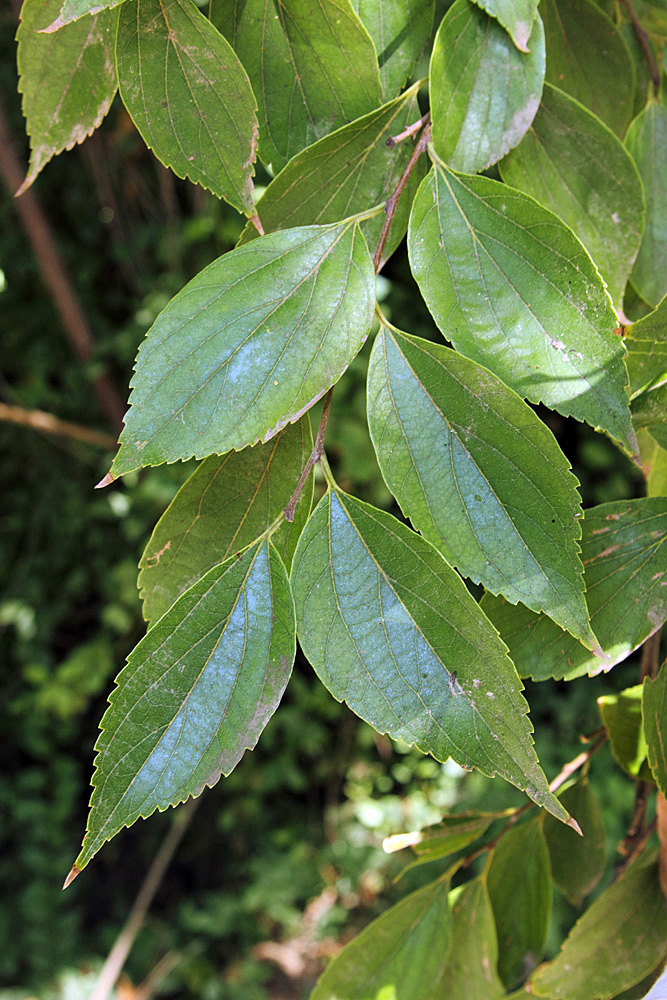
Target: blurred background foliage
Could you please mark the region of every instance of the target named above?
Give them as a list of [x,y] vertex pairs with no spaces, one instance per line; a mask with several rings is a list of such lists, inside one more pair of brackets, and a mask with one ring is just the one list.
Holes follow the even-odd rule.
[[[64,895],[60,887],[78,849],[85,823],[93,746],[112,680],[143,631],[136,581],[137,560],[157,518],[192,468],[165,465],[97,494],[91,487],[109,468],[111,451],[0,422],[2,512],[0,516],[0,629],[2,688],[0,703],[0,896],[0,997],[88,998],[98,968],[118,933],[173,815],[158,815],[115,838]],[[326,957],[382,909],[436,874],[433,864],[412,870],[394,884],[409,854],[385,855],[382,837],[435,822],[448,810],[503,807],[524,801],[510,786],[423,756],[380,737],[332,699],[300,658],[282,707],[234,773],[204,795],[129,958],[119,997],[139,996],[131,987],[155,973],[144,994],[212,1000],[272,1000],[305,997]],[[178,181],[154,160],[117,102],[100,130],[82,146],[52,162],[34,185],[95,338],[95,356],[83,366],[73,355],[8,191],[0,190],[0,400],[110,433],[90,380],[105,370],[124,399],[137,346],[160,310],[191,276],[234,245],[243,220],[205,192]],[[527,685],[540,760],[551,778],[581,748],[577,737],[599,726],[595,697],[636,682],[637,658],[620,665],[608,678]],[[330,461],[342,487],[373,503],[392,509],[365,426],[366,345],[338,388],[326,438]],[[576,423],[542,411],[581,479],[584,506],[642,494],[642,482],[632,467],[605,438]],[[379,282],[385,310],[396,325],[420,336],[437,338],[435,327],[412,283],[404,250],[399,250]],[[604,749],[593,761],[592,781],[603,804],[611,859],[631,815],[633,790]],[[4,6],[0,12],[0,91],[18,155],[27,164],[28,153],[16,84],[14,35],[17,13]],[[552,954],[577,912],[557,896],[550,941]]]

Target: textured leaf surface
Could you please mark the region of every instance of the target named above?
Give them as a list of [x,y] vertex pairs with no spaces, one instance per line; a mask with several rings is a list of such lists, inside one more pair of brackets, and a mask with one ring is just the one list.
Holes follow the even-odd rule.
[[380,997],[409,998],[413,1000],[431,1000],[433,989],[442,976],[450,948],[451,924],[448,903],[449,880],[441,879],[406,897],[375,920],[353,939],[327,967],[310,996],[310,1000],[376,1000]]
[[299,540],[291,569],[301,647],[330,693],[382,733],[401,739],[442,761],[451,756],[460,764],[477,767],[486,774],[498,773],[562,819],[567,815],[551,794],[534,753],[520,682],[503,646],[461,580],[430,544],[389,515],[336,490],[326,494],[313,512]]
[[635,161],[644,186],[646,202],[646,224],[641,246],[632,274],[632,281],[642,298],[651,305],[657,305],[667,292],[667,200],[664,195],[667,188],[667,107],[656,101],[652,101],[630,125],[626,138],[626,144]]
[[499,165],[503,180],[530,195],[561,218],[576,234],[589,252],[606,282],[612,299],[617,307],[621,306],[627,281],[640,245],[644,226],[644,199],[642,185],[634,161],[616,135],[597,118],[567,94],[547,84],[544,89],[540,107],[531,127],[522,141]]
[[[386,201],[395,189],[413,151],[411,143],[404,141],[391,150],[385,143],[420,117],[416,85],[399,98],[324,138],[296,155],[269,185],[255,207],[265,232],[303,225],[332,223],[367,210]],[[426,168],[422,157],[418,162],[398,202],[384,253],[386,260],[405,236],[411,204]],[[362,222],[361,227],[372,253],[377,246],[385,216],[381,213]],[[249,222],[239,242],[246,242],[257,237],[257,229]]]
[[112,472],[115,477],[142,466],[224,452],[269,439],[289,422],[294,422],[336,382],[364,342],[371,325],[375,296],[373,266],[363,237],[353,222],[335,226],[294,229],[268,235],[219,258],[184,287],[159,316],[139,350],[129,411]]
[[428,306],[445,337],[464,354],[489,368],[521,395],[604,430],[634,455],[637,442],[630,422],[623,340],[613,333],[617,321],[602,282],[587,253],[568,227],[534,200],[492,179],[457,175],[437,164],[419,188],[411,213],[408,241],[412,269]]
[[544,820],[544,832],[549,851],[553,881],[573,905],[579,906],[585,897],[596,887],[605,871],[606,863],[606,837],[600,806],[588,779],[584,777],[565,787],[558,797],[578,823],[584,836],[580,836],[571,829],[547,816]]
[[247,0],[243,3],[230,3],[226,0],[212,0],[211,20],[232,44],[249,74],[259,104],[260,126],[260,155],[277,173],[295,154],[337,128],[366,114],[381,103],[382,95],[377,56],[371,39],[348,0],[290,0],[289,4],[275,0]]
[[552,677],[570,679],[588,674],[593,675],[622,661],[662,624],[667,616],[667,577],[665,551],[667,536],[667,497],[630,500],[604,504],[586,511],[583,527],[582,550],[586,596],[591,616],[591,624],[607,658],[606,662],[596,657],[546,618],[487,594],[482,599],[481,606],[499,631],[520,674],[542,680]]
[[377,53],[383,92],[386,98],[391,98],[399,92],[411,74],[424,49],[433,25],[435,2],[431,0],[352,0],[352,5],[373,40]]
[[451,349],[408,336],[383,325],[374,345],[368,372],[368,415],[370,431],[384,479],[406,515],[460,572],[516,604],[519,600],[536,611],[543,610],[584,643],[596,646],[588,621],[579,548],[581,510],[576,479],[550,431],[523,400],[490,372]]
[[470,812],[444,816],[440,823],[425,828],[420,831],[390,836],[383,841],[383,848],[388,854],[410,846],[418,858],[408,867],[444,858],[457,852],[482,836],[494,820],[506,814],[502,813],[490,813]]
[[553,1000],[589,1000],[593,997],[607,1000],[638,982],[655,969],[665,955],[667,938],[667,906],[659,883],[657,863],[641,864],[636,863],[602,894],[586,911],[574,927],[556,958],[539,969],[532,978],[532,992]]
[[625,336],[625,342],[628,350],[627,364],[630,380],[630,387],[633,394],[643,390],[664,377],[667,372],[667,295],[652,313],[627,328]]
[[667,380],[660,384],[642,393],[633,400],[632,405],[633,424],[636,430],[647,429],[651,435],[663,449],[667,448]]
[[546,77],[547,81],[566,91],[605,122],[613,131],[622,136],[632,116],[635,90],[635,67],[626,43],[619,29],[593,0],[543,0],[540,10],[545,29],[547,61]]
[[216,566],[181,597],[131,653],[102,720],[87,833],[75,867],[81,870],[108,839],[137,819],[185,800],[232,771],[246,750],[253,748],[280,700],[291,672],[295,653],[294,609],[284,565],[266,540],[251,548],[242,556]]
[[544,951],[552,904],[551,874],[548,850],[542,827],[542,817],[538,816],[505,834],[491,855],[486,872],[488,890],[497,930],[499,954],[498,973],[507,987],[511,988],[539,961]]
[[[205,460],[182,487],[158,522],[141,558],[138,582],[145,620],[154,622],[207,571],[249,545],[277,519],[289,500],[312,448],[309,419],[307,415],[295,425],[289,425],[267,444],[221,456],[212,456]],[[297,503],[294,521],[283,525],[272,538],[286,565],[290,565],[296,541],[309,514],[312,495],[312,479]]]
[[456,0],[443,19],[435,39],[429,73],[433,142],[438,155],[454,169],[474,173],[493,164],[518,144],[530,125],[538,109],[545,73],[544,37],[540,17],[535,17],[528,45],[530,53],[520,53],[502,26],[468,0]]
[[53,6],[60,12],[46,28],[40,30],[51,32],[57,31],[64,26],[86,16],[119,6],[124,0],[63,0],[57,0]]
[[256,102],[246,72],[228,43],[190,0],[137,0],[122,5],[118,27],[117,62],[121,96],[139,132],[158,158],[179,176],[200,184],[248,215],[254,214],[252,175],[257,141]]
[[620,767],[632,777],[638,777],[646,781],[652,781],[652,776],[647,759],[647,745],[644,738],[642,720],[642,684],[627,688],[620,692],[599,697],[597,701],[601,717],[608,734],[613,755]]
[[498,946],[494,919],[485,880],[477,878],[450,892],[450,903],[452,930],[448,963],[440,983],[429,1000],[494,1000],[505,995],[505,991],[496,971],[498,956]]
[[524,52],[529,52],[529,41],[538,6],[539,0],[473,0],[476,4],[497,20],[509,32],[516,47]]
[[648,748],[648,759],[654,779],[663,795],[667,795],[667,660],[662,666],[656,678],[647,677],[643,686],[642,712],[644,737]]
[[117,88],[114,49],[117,13],[105,10],[78,23],[69,25],[54,34],[42,33],[59,12],[61,0],[25,0],[21,9],[21,19],[17,34],[18,50],[19,88],[23,96],[22,107],[31,144],[31,153],[28,173],[18,192],[25,191],[53,156],[80,143],[97,128],[109,109]]

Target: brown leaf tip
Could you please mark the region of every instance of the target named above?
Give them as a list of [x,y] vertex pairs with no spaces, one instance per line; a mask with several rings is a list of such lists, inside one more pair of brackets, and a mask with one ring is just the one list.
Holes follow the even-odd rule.
[[104,488],[109,485],[115,481],[115,477],[109,472],[95,485],[94,489],[100,489]]
[[575,819],[571,816],[567,819],[566,824],[575,831],[578,835],[583,836],[583,833],[579,825]]
[[78,868],[75,863],[72,867],[64,882],[62,889],[65,890],[74,880],[81,871],[82,869]]

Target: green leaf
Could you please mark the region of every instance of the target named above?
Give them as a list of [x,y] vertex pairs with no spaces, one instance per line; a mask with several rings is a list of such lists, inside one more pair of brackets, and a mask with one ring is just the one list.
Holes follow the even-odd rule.
[[633,113],[635,86],[635,72],[634,63],[621,32],[593,0],[543,0],[540,8],[546,39],[546,80],[568,93],[601,119],[616,133],[622,136]]
[[461,573],[495,593],[501,593],[512,603],[522,602],[536,611],[542,610],[591,648],[598,646],[588,623],[579,546],[581,509],[576,480],[552,434],[527,404],[489,371],[448,348],[413,338],[382,325],[371,355],[368,377],[368,422],[382,474],[404,513]]
[[298,152],[339,127],[368,113],[381,103],[382,95],[377,56],[372,41],[348,0],[290,0],[289,4],[276,0],[247,0],[243,3],[230,3],[225,0],[212,0],[211,19],[231,43],[248,72],[259,104],[260,126],[259,148],[261,157],[277,173]]
[[642,699],[643,685],[639,684],[617,693],[598,697],[597,701],[602,721],[608,733],[613,756],[622,769],[632,777],[651,782],[653,778],[647,759],[647,744],[644,737],[642,719]]
[[[105,10],[118,6],[126,0],[58,0],[53,6],[60,11],[57,16],[47,27],[39,30],[50,33],[58,30],[66,25],[89,15],[93,15]],[[25,7],[25,2],[22,14]]]
[[408,236],[411,267],[427,304],[443,334],[462,353],[490,369],[522,396],[602,429],[634,455],[637,447],[629,413],[623,339],[614,335],[617,319],[592,260],[568,227],[531,198],[487,177],[458,176],[439,163],[423,182],[413,203]]
[[667,751],[665,745],[665,734],[667,734],[667,660],[655,678],[647,677],[643,684],[642,707],[643,731],[648,750],[648,759],[654,779],[663,795],[667,795]]
[[254,214],[253,178],[257,139],[256,102],[246,72],[228,43],[190,0],[136,0],[121,7],[117,44],[117,62],[121,97],[143,139],[159,159],[179,176],[200,184],[247,215]]
[[662,448],[667,448],[667,380],[662,383],[642,393],[634,399],[631,406],[634,426],[636,430],[646,429]]
[[626,136],[626,146],[634,158],[644,186],[646,202],[646,225],[642,242],[632,273],[633,284],[643,299],[654,306],[667,294],[667,206],[665,200],[665,191],[667,187],[667,107],[656,101],[652,101],[631,123]]
[[649,387],[655,382],[664,378],[667,371],[667,296],[665,296],[654,311],[647,316],[628,327],[625,332],[625,341],[628,351],[627,362],[631,392],[635,394]]
[[544,88],[541,105],[531,127],[519,145],[499,165],[503,180],[530,195],[561,218],[575,233],[589,252],[606,282],[613,301],[620,308],[628,278],[641,243],[645,210],[642,184],[632,157],[614,133],[590,112],[568,95],[548,84]]
[[520,53],[502,26],[468,0],[457,0],[446,13],[435,39],[429,73],[433,142],[438,155],[454,169],[471,173],[487,168],[518,144],[530,125],[538,109],[545,73],[544,35],[540,18],[536,14],[529,40],[529,54]]
[[515,828],[504,835],[490,856],[486,871],[488,890],[496,925],[499,951],[498,972],[506,987],[516,986],[539,961],[544,951],[552,904],[552,894],[549,855],[542,827],[542,815]]
[[31,152],[28,173],[16,195],[23,193],[53,156],[80,143],[96,129],[108,111],[117,88],[116,72],[114,60],[114,42],[117,13],[105,10],[76,24],[69,25],[55,34],[45,34],[44,30],[54,18],[62,0],[24,0],[17,36],[18,48],[19,89],[23,96],[22,105],[31,144]]
[[373,40],[377,52],[383,93],[386,99],[392,97],[400,91],[411,74],[427,43],[433,26],[435,0],[352,0],[352,5]]
[[566,786],[558,796],[560,800],[580,826],[583,836],[579,836],[572,830],[546,816],[544,820],[544,832],[549,851],[553,881],[573,905],[579,906],[585,897],[596,887],[605,871],[606,863],[606,839],[602,814],[597,798],[586,776]]
[[[303,225],[331,223],[369,209],[386,201],[395,189],[413,151],[411,143],[404,141],[391,150],[387,145],[387,140],[418,119],[421,113],[417,101],[418,84],[399,98],[329,135],[295,156],[269,185],[257,204],[256,210],[266,232]],[[422,157],[418,162],[398,202],[384,253],[384,260],[391,255],[405,235],[411,204],[426,168]],[[384,214],[378,214],[362,222],[361,228],[372,252],[376,248],[385,219]],[[249,222],[239,242],[244,243],[257,237],[257,229]]]
[[575,925],[557,957],[537,970],[532,979],[532,992],[551,1000],[607,1000],[642,979],[654,969],[665,955],[667,936],[667,909],[660,885],[657,863],[635,863],[590,906]]
[[497,19],[504,28],[509,32],[516,47],[523,52],[529,52],[529,41],[538,6],[539,0],[472,0],[491,16]]
[[197,794],[231,772],[247,749],[252,749],[280,701],[291,672],[295,653],[294,609],[287,577],[282,561],[266,540],[247,550],[245,554],[214,567],[178,600],[133,650],[110,698],[110,705],[102,719],[87,832],[74,868],[81,870],[110,838],[140,817],[146,817]]
[[546,618],[535,614],[522,607],[513,607],[500,598],[484,595],[481,605],[509,647],[511,656],[521,676],[542,680],[550,678],[569,680],[586,674],[594,675],[622,661],[660,627],[667,616],[667,601],[664,545],[667,538],[667,497],[617,501],[586,510],[583,526],[582,551],[587,602],[591,613],[591,624],[608,661],[599,659]]
[[346,702],[353,711],[380,732],[402,740],[443,762],[450,756],[460,764],[476,767],[486,774],[498,774],[525,791],[531,799],[566,820],[567,815],[551,794],[535,756],[520,682],[502,644],[459,577],[430,544],[394,518],[337,490],[330,490],[316,507],[299,540],[291,571],[301,646],[321,680],[337,700]]
[[445,815],[440,823],[425,828],[420,831],[390,836],[383,841],[383,848],[388,854],[411,846],[418,859],[407,867],[442,859],[456,853],[483,835],[494,820],[510,813],[508,812],[487,813],[475,812]]
[[494,919],[485,879],[478,877],[455,889],[449,895],[451,918],[451,944],[447,966],[438,986],[429,1000],[497,1000],[506,993],[497,973],[498,949]]
[[640,430],[638,434],[642,458],[643,471],[646,478],[647,496],[652,497],[667,496],[667,450],[661,448],[648,432]]
[[[312,448],[312,437],[307,415],[295,425],[289,425],[268,443],[222,456],[212,456],[203,462],[182,487],[157,524],[141,558],[138,582],[145,620],[154,622],[209,569],[245,548],[262,534],[280,515],[290,498]],[[301,493],[292,524],[286,522],[272,538],[286,565],[290,565],[297,539],[310,511],[312,496],[312,476],[308,488]]]
[[363,237],[353,220],[334,226],[293,229],[271,234],[228,253],[204,269],[162,311],[139,350],[129,410],[110,475],[121,475],[143,466],[225,452],[272,438],[287,422],[294,422],[338,380],[347,366],[360,349],[370,329],[374,305],[375,280],[372,263]]
[[449,878],[442,878],[404,898],[365,928],[326,968],[310,996],[310,1000],[402,1000],[431,1000],[433,989],[442,977],[450,949],[451,930],[448,903]]

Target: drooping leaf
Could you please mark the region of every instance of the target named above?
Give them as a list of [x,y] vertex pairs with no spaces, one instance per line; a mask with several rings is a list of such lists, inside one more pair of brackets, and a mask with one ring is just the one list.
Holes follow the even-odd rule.
[[110,698],[110,705],[102,719],[87,832],[74,868],[81,870],[111,836],[140,818],[196,795],[233,770],[246,749],[252,749],[280,701],[291,672],[295,653],[294,607],[284,566],[272,546],[265,540],[247,550],[245,554],[214,567],[178,600],[133,650]]
[[45,34],[43,30],[52,22],[63,0],[25,0],[21,9],[21,17],[17,35],[18,49],[19,88],[23,96],[22,105],[31,144],[31,153],[28,173],[17,194],[26,190],[53,156],[80,143],[97,128],[108,111],[117,88],[114,49],[117,12],[105,10],[78,23],[70,25],[54,34]]
[[540,11],[544,24],[547,61],[546,80],[570,94],[622,137],[632,116],[635,90],[635,70],[633,61],[622,33],[594,0],[543,0]]
[[504,28],[509,32],[516,47],[523,52],[529,52],[529,41],[538,6],[539,0],[472,0],[491,16],[497,19]]
[[409,867],[444,858],[457,852],[483,835],[494,820],[509,814],[505,812],[493,813],[469,812],[468,813],[447,815],[439,823],[414,832],[389,836],[383,842],[383,849],[389,854],[410,846],[418,858]]
[[121,6],[117,45],[117,64],[121,97],[143,139],[159,159],[179,176],[200,184],[247,215],[254,214],[253,178],[257,139],[256,101],[245,70],[229,44],[191,0],[135,0]]
[[[329,135],[296,155],[269,185],[257,204],[256,211],[266,232],[303,225],[332,223],[369,209],[386,201],[393,192],[413,152],[411,142],[402,142],[391,150],[386,142],[420,117],[416,85],[399,98]],[[397,204],[384,254],[387,259],[405,236],[411,204],[426,168],[422,157],[418,162]],[[361,222],[361,228],[372,253],[377,246],[385,216],[381,213]],[[249,222],[239,242],[246,242],[258,236],[255,226]]]
[[521,395],[602,429],[634,455],[637,446],[630,420],[622,338],[614,335],[617,320],[602,282],[586,251],[566,225],[532,199],[487,177],[458,176],[442,164],[437,164],[422,184],[413,203],[408,236],[411,267],[428,306],[445,337],[464,354],[488,368]]
[[667,292],[667,206],[665,195],[667,188],[667,107],[654,99],[630,124],[626,138],[626,144],[635,161],[644,186],[646,202],[646,225],[640,249],[632,273],[632,281],[642,298],[655,307]]
[[348,0],[293,0],[288,4],[275,0],[245,0],[243,4],[212,0],[211,20],[231,43],[249,74],[259,105],[260,129],[259,146],[261,158],[277,173],[295,154],[337,128],[368,113],[382,102],[382,94],[377,56],[371,39]]
[[628,350],[627,361],[631,392],[635,394],[649,387],[655,382],[662,379],[667,372],[667,296],[665,296],[654,311],[647,316],[628,327],[625,333],[625,342]]
[[540,102],[545,72],[544,33],[539,15],[535,16],[529,39],[527,55],[519,52],[506,31],[498,22],[468,0],[456,0],[447,12],[438,30],[432,53],[429,76],[433,142],[438,155],[454,169],[472,174],[493,164],[519,143],[534,118]]
[[451,944],[451,922],[448,905],[449,878],[441,878],[401,900],[369,925],[327,966],[310,996],[310,1000],[377,1000],[381,997],[416,1000],[431,1000],[433,990],[443,974]]
[[651,782],[652,776],[647,759],[647,744],[644,737],[642,719],[642,694],[643,686],[639,684],[617,693],[600,696],[597,700],[602,721],[607,731],[613,755],[620,767],[632,777]]
[[570,226],[589,252],[606,282],[613,301],[620,309],[626,284],[640,245],[644,226],[644,199],[642,185],[633,159],[613,132],[578,102],[553,86],[546,83],[538,113],[522,141],[498,166],[504,181],[530,195],[557,215]]
[[521,676],[542,680],[550,678],[571,679],[588,674],[593,675],[622,661],[662,624],[667,616],[667,577],[665,557],[665,543],[667,539],[667,497],[654,497],[604,504],[586,511],[583,525],[582,552],[587,601],[591,615],[591,625],[607,658],[606,662],[596,657],[547,618],[487,594],[482,599],[481,605],[509,647],[511,656]]
[[387,485],[412,523],[462,574],[513,603],[521,602],[537,611],[542,610],[592,649],[597,643],[589,627],[579,548],[581,507],[575,477],[551,433],[527,404],[488,370],[448,348],[410,337],[382,324],[373,349],[368,372],[368,421],[380,467]]
[[485,881],[481,876],[450,892],[451,932],[451,945],[446,969],[430,1000],[497,1000],[506,993],[497,973],[498,947],[494,917]]
[[520,682],[502,644],[459,577],[429,543],[394,518],[335,489],[328,492],[316,507],[299,540],[291,569],[301,647],[324,684],[338,701],[345,701],[354,712],[380,732],[413,745],[442,761],[451,756],[460,764],[476,767],[486,774],[498,774],[524,790],[533,800],[564,820],[568,816],[548,790],[547,782],[535,758]]
[[667,377],[662,383],[639,394],[633,401],[631,405],[633,421],[636,431],[646,429],[662,448],[667,448]]
[[373,40],[377,52],[381,83],[385,99],[392,98],[400,91],[411,74],[424,49],[432,29],[435,5],[434,0],[352,0],[352,5]]
[[111,475],[122,475],[138,467],[225,452],[272,438],[287,422],[294,422],[336,382],[364,342],[371,325],[374,303],[374,270],[364,239],[355,223],[348,221],[335,226],[292,229],[268,235],[228,253],[204,269],[162,311],[139,350],[129,409]]
[[645,977],[661,962],[667,950],[667,907],[659,884],[657,863],[636,862],[588,908],[570,933],[557,957],[537,970],[531,981],[532,993],[554,1000],[607,1000]]
[[498,972],[506,987],[515,986],[539,961],[543,954],[552,906],[552,894],[549,855],[542,827],[542,817],[538,816],[506,833],[491,854],[485,872],[489,895],[497,930],[499,955]]
[[648,749],[648,759],[654,779],[663,795],[667,795],[667,663],[666,660],[655,678],[648,677],[644,680],[642,703],[643,733]]
[[[206,459],[181,488],[157,524],[140,560],[139,586],[145,620],[154,622],[209,569],[243,549],[257,538],[277,519],[289,500],[312,448],[312,438],[309,419],[307,415],[296,424],[287,426],[267,444]],[[289,568],[298,536],[309,514],[312,497],[312,477],[308,486],[302,493],[297,504],[294,521],[283,525],[271,538]]]
[[558,795],[559,799],[577,821],[584,836],[577,835],[574,831],[555,821],[549,816],[545,816],[543,828],[549,851],[553,881],[573,905],[579,906],[585,897],[596,887],[605,871],[606,861],[606,840],[602,814],[598,801],[587,777],[583,777],[565,787]]
[[126,0],[57,0],[54,6],[59,9],[59,13],[47,27],[39,30],[51,33],[58,30],[66,25],[89,15],[97,14],[101,11],[118,6]]

